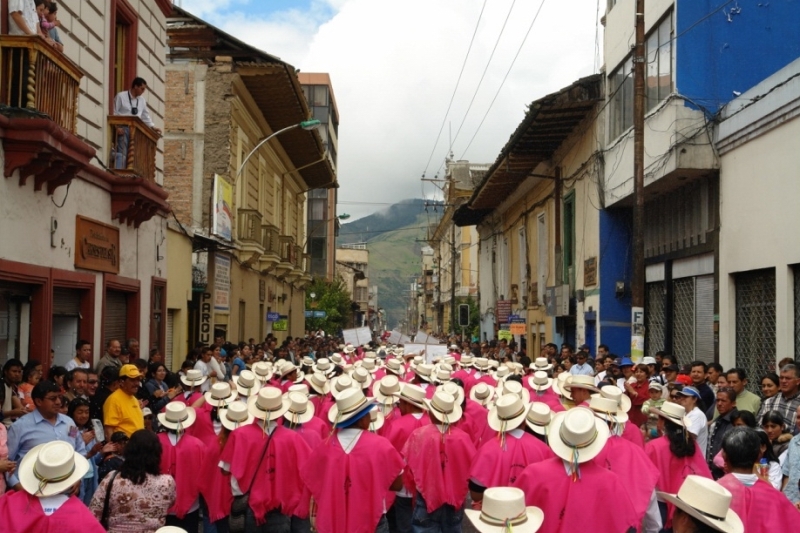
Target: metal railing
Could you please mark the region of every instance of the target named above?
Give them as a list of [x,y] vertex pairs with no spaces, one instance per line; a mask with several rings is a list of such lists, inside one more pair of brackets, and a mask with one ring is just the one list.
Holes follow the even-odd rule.
[[247,243],[252,243],[258,245],[262,245],[262,226],[261,222],[262,218],[261,213],[254,209],[237,209],[237,237],[240,242]]
[[[107,120],[110,141],[109,145],[113,148],[112,160],[109,165],[118,172],[134,175],[155,182],[156,170],[156,157],[158,138],[158,134],[137,117],[133,116],[123,116],[109,115]],[[124,139],[127,134],[127,150],[124,144]]]
[[41,112],[46,114],[61,127],[73,133],[77,131],[79,85],[83,74],[78,66],[37,36],[22,36],[0,35],[1,79],[0,102],[11,107],[24,108]]

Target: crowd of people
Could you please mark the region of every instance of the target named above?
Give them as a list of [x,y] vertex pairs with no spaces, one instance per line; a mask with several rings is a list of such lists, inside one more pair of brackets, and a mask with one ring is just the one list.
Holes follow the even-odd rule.
[[449,343],[446,356],[406,353],[403,347],[376,343],[357,347],[320,333],[300,338],[231,344],[218,337],[213,345],[195,347],[176,373],[169,370],[157,349],[143,359],[136,340],[110,340],[93,369],[91,343],[79,341],[74,358],[64,367],[51,367],[45,380],[40,363],[8,360],[3,367],[0,437],[0,522],[14,531],[155,532],[166,526],[189,532],[459,532],[468,520],[476,531],[574,532],[586,527],[605,532],[789,531],[800,518],[800,437],[796,436],[800,401],[800,371],[791,360],[780,362],[779,373],[761,377],[761,395],[749,391],[746,371],[697,361],[682,365],[665,353],[638,362],[614,355],[602,344],[594,358],[587,348],[547,345],[533,362],[512,343]]

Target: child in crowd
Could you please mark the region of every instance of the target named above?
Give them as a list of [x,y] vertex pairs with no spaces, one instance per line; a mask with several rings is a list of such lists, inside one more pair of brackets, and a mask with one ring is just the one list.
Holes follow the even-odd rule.
[[644,402],[641,409],[642,414],[647,416],[644,426],[645,434],[645,440],[648,441],[658,437],[658,432],[657,428],[658,422],[658,415],[650,410],[654,408],[659,410],[665,401],[663,397],[663,386],[659,383],[655,382],[651,382],[648,387],[649,393],[649,399]]

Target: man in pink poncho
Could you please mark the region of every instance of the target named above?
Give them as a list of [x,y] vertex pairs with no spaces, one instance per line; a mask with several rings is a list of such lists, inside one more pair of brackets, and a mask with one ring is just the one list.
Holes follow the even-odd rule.
[[725,471],[730,472],[717,481],[732,493],[731,508],[741,518],[747,533],[775,533],[781,531],[788,531],[800,524],[800,514],[787,497],[768,482],[758,478],[753,472],[753,466],[759,459],[761,443],[760,437],[755,430],[748,427],[737,427],[730,430],[723,439],[722,450],[725,463]]
[[[548,376],[547,372],[540,370],[536,370],[533,375],[523,379],[523,383],[530,392],[532,402],[539,402],[547,404],[553,412],[563,412],[565,409],[561,403],[557,394],[553,391],[552,387],[554,380]],[[540,361],[537,358],[537,363]],[[552,365],[547,366],[552,367]]]
[[461,430],[453,426],[463,415],[462,409],[454,396],[442,390],[437,390],[433,397],[425,401],[432,424],[415,430],[410,436],[403,449],[403,456],[407,464],[406,483],[412,486],[416,493],[415,506],[412,517],[412,527],[416,531],[424,526],[424,530],[431,533],[437,531],[444,533],[459,531],[464,514],[464,504],[468,491],[468,483],[471,465],[476,451],[469,436]]
[[337,396],[336,404],[327,415],[337,431],[301,466],[300,476],[312,494],[317,505],[316,528],[319,533],[388,533],[388,524],[385,516],[387,491],[398,491],[402,486],[403,460],[387,439],[369,431],[371,421],[369,414],[376,404],[370,401],[357,389],[351,389]]
[[[565,412],[556,414],[548,428],[549,445],[557,457],[527,466],[514,485],[526,493],[526,505],[536,505],[544,511],[544,522],[540,531],[547,533],[573,533],[587,530],[607,532],[625,532],[638,526],[632,503],[619,477],[594,461],[605,445],[609,436],[609,429],[606,423],[596,418],[590,409],[577,407]],[[609,505],[607,499],[597,496],[602,494],[614,494],[614,505]]]
[[89,465],[86,459],[74,451],[73,446],[66,442],[56,440],[48,443],[41,444],[31,449],[22,460],[17,473],[22,490],[8,492],[0,496],[0,530],[10,533],[101,533],[105,531],[91,512],[76,496],[80,487],[81,480],[88,471]]
[[[418,386],[411,384],[401,384],[398,405],[402,416],[392,422],[385,434],[397,452],[401,453],[410,435],[417,429],[431,423],[430,419],[425,412],[425,392]],[[396,493],[394,504],[395,528],[400,533],[410,533],[413,498],[412,485],[404,484]]]
[[481,501],[487,487],[511,486],[524,469],[530,464],[553,457],[553,453],[546,444],[523,429],[529,408],[517,395],[507,394],[499,398],[488,414],[488,424],[497,434],[496,438],[483,444],[477,453],[471,469],[469,486],[473,501]]
[[294,513],[303,514],[298,508],[307,510],[307,503],[303,501],[304,487],[299,474],[300,465],[307,461],[312,451],[299,434],[280,424],[281,419],[289,408],[291,401],[281,395],[280,389],[267,385],[248,401],[248,412],[256,420],[252,423],[243,425],[231,432],[220,458],[219,467],[231,474],[230,481],[234,499],[232,504],[230,521],[231,531],[266,532],[289,528]]
[[[685,479],[676,494],[657,492],[658,498],[670,503],[675,509],[673,524],[671,530],[675,533],[705,533],[715,531],[726,533],[750,533],[750,529],[745,529],[741,519],[731,508],[731,493],[718,483],[710,479],[699,476],[689,475]],[[783,529],[777,531],[789,531]]]

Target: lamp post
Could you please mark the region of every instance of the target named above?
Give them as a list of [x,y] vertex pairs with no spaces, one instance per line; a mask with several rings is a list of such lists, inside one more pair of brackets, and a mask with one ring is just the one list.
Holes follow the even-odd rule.
[[258,149],[270,140],[280,134],[299,127],[307,131],[313,130],[319,127],[321,123],[319,120],[313,119],[312,120],[308,120],[286,127],[274,132],[259,142],[247,155],[239,167],[233,181],[235,186],[242,171],[252,155],[257,152]]

